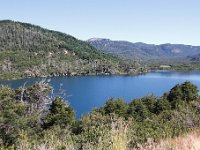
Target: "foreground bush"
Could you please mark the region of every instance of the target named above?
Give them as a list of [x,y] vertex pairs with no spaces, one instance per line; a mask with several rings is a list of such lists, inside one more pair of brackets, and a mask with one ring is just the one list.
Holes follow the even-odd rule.
[[36,83],[35,85],[28,87],[24,87],[14,90],[7,87],[0,87],[0,144],[1,148],[28,150],[36,149],[41,150],[62,150],[67,149],[73,150],[84,149],[91,150],[95,149],[100,150],[127,150],[144,148],[148,149],[148,146],[160,146],[155,143],[161,143],[163,139],[173,138],[184,134],[195,129],[200,126],[200,121],[199,117],[200,113],[200,100],[198,94],[198,90],[196,86],[189,82],[185,82],[172,88],[169,93],[165,93],[162,97],[148,96],[126,103],[121,99],[116,100],[112,99],[108,100],[102,107],[94,110],[88,114],[83,116],[78,120],[75,119],[75,114],[72,108],[60,97],[52,99],[48,96],[51,89],[46,83]]

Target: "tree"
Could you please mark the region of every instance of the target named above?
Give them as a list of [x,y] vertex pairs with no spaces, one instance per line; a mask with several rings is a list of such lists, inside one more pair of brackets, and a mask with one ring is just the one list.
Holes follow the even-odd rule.
[[186,102],[193,101],[198,99],[198,90],[197,86],[188,81],[184,82],[184,83],[180,85],[178,84],[170,90],[168,97],[168,100],[171,101],[181,100]]
[[164,98],[160,99],[156,102],[156,104],[155,110],[156,114],[158,114],[164,111],[168,111],[172,109],[171,108],[170,104],[168,100]]
[[16,99],[17,96],[14,90],[11,89],[6,87],[0,87],[0,139],[2,143],[0,143],[0,146],[5,145],[5,146],[9,146],[16,145],[20,135],[20,131],[24,130],[28,133],[30,133],[30,135],[37,134],[39,121],[39,115],[35,113],[32,113],[31,116],[27,115],[28,114],[27,109],[28,111],[29,104]]
[[150,117],[151,112],[150,112],[141,99],[137,100],[133,100],[129,105],[128,107],[127,114],[130,116],[128,117],[132,117],[138,121],[142,121],[149,117]]
[[194,101],[198,100],[198,90],[197,86],[188,81],[184,82],[184,83],[180,85],[178,84],[170,90],[169,94],[167,98],[171,104],[172,108],[176,108],[181,105],[181,104],[191,102],[189,101]]
[[176,85],[171,89],[167,98],[170,102],[177,101],[177,100],[181,100],[183,96],[182,93],[181,85],[178,84]]
[[33,85],[26,88],[25,85],[21,88],[15,90],[16,98],[16,99],[21,101],[21,102],[25,103],[29,106],[27,114],[31,115],[31,114],[35,112],[40,113],[41,113],[47,109],[47,104],[50,103],[50,99],[51,100],[49,96],[49,92],[51,91],[51,87],[46,83],[41,81]]
[[74,122],[75,118],[75,114],[74,110],[59,97],[58,97],[53,100],[48,113],[45,119],[44,120],[44,128],[49,128],[55,125],[57,125],[61,127],[67,127],[65,126],[70,125]]
[[181,85],[183,100],[189,102],[189,101],[193,101],[197,100],[199,96],[198,95],[198,91],[199,93],[197,86],[188,81],[185,82]]
[[105,114],[109,114],[113,113],[119,116],[124,116],[126,114],[127,108],[127,104],[121,99],[113,100],[115,99],[111,99],[109,100],[108,100],[102,108],[101,108]]
[[141,100],[146,107],[151,113],[155,113],[157,98],[155,96],[151,95],[152,96],[147,96],[142,98]]

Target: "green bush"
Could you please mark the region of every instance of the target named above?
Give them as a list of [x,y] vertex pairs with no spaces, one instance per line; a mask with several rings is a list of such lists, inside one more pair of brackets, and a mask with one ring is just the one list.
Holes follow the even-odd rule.
[[59,97],[58,97],[53,100],[51,105],[50,106],[49,111],[45,119],[44,120],[44,129],[49,128],[53,126],[58,125],[63,128],[67,126],[73,125],[72,124],[75,120],[75,113],[71,107],[67,104]]
[[121,99],[113,100],[115,99],[109,99],[102,108],[99,109],[103,112],[103,114],[107,115],[110,114],[115,114],[120,117],[124,117],[126,114],[127,108],[127,104]]
[[74,111],[62,98],[58,97],[52,100],[50,106],[46,104],[50,99],[48,95],[51,87],[44,83],[38,83],[28,87],[24,87],[14,90],[7,87],[0,87],[0,148],[27,149],[38,149],[42,147],[54,149],[104,149],[108,150],[119,149],[136,149],[139,145],[144,143],[151,139],[156,142],[164,138],[169,138],[178,136],[188,132],[200,126],[200,121],[199,117],[200,113],[200,100],[198,95],[198,91],[196,86],[189,82],[185,82],[172,88],[169,94],[165,94],[161,97],[147,96],[140,99],[136,99],[127,104],[121,99],[116,100],[112,99],[108,100],[101,108],[93,110],[89,114],[82,116],[78,121],[75,117]]

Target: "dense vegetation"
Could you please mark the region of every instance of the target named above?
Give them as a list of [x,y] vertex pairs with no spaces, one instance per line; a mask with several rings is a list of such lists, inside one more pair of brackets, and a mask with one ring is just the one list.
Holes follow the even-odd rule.
[[49,30],[33,25],[24,23],[5,20],[0,22],[0,79],[8,79],[24,77],[33,77],[50,75],[53,76],[62,75],[66,75],[107,74],[128,74],[142,72],[143,70],[139,64],[135,62],[131,62],[125,63],[120,59],[104,53],[98,51],[87,43],[83,41],[77,39],[69,35],[59,32]]
[[1,149],[33,149],[54,149],[58,150],[65,149],[102,149],[109,150],[141,149],[142,145],[150,139],[157,143],[161,139],[179,136],[200,126],[200,121],[199,117],[200,113],[200,100],[197,87],[190,82],[186,82],[175,86],[167,93],[165,93],[162,97],[148,96],[139,99],[135,99],[129,103],[127,103],[121,99],[116,100],[112,99],[108,100],[101,108],[95,109],[88,114],[83,116],[78,121],[75,117],[74,110],[60,97],[52,98],[48,95],[52,89],[48,84],[39,82],[29,87],[24,87],[14,90],[4,86],[0,87],[0,143]]

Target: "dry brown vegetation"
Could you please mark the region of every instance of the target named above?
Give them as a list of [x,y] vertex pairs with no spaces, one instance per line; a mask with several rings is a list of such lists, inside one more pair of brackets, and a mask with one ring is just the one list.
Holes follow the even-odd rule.
[[142,150],[200,150],[200,131],[198,130],[196,130],[191,133],[178,137],[162,140],[158,143],[153,142],[153,140],[149,139],[145,144],[140,146],[139,149]]

